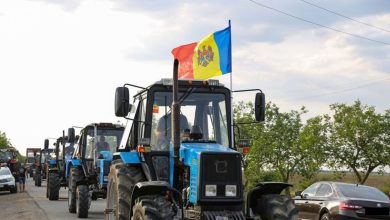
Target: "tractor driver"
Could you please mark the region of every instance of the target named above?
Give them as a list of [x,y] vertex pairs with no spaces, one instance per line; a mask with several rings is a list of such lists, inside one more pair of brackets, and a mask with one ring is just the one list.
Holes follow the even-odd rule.
[[108,143],[105,140],[105,136],[102,135],[101,137],[100,135],[99,142],[97,142],[95,146],[96,146],[96,150],[95,152],[96,158],[98,158],[101,151],[110,151],[110,147]]
[[[168,114],[161,117],[158,122],[157,129],[157,144],[156,148],[158,149],[154,149],[152,150],[167,151],[169,148],[169,144],[171,140],[171,113],[168,113]],[[180,116],[180,133],[183,133],[189,127],[187,117],[185,116],[181,113]]]

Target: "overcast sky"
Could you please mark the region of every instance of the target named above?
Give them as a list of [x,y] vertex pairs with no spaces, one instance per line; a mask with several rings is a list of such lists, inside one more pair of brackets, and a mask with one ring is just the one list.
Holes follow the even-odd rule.
[[[350,104],[359,99],[365,104],[375,106],[379,113],[390,108],[390,0],[306,0],[312,3],[385,30],[382,30],[335,15],[298,0],[279,1],[265,0],[256,0],[257,2],[319,24],[384,43],[369,41],[300,21],[261,6],[248,0],[178,1],[169,0],[159,1],[99,0],[0,0],[0,130],[6,133],[14,146],[24,154],[27,147],[43,147],[44,138],[61,136],[62,130],[74,125],[83,126],[92,122],[117,122],[114,112],[114,89],[126,82],[146,86],[162,78],[171,77],[173,59],[170,52],[176,46],[198,41],[208,34],[224,28],[232,21],[233,89],[260,88],[266,93],[267,100],[276,103],[286,112],[304,106],[309,110],[308,117],[329,112],[329,105],[338,102]],[[229,75],[218,78],[228,85]]]

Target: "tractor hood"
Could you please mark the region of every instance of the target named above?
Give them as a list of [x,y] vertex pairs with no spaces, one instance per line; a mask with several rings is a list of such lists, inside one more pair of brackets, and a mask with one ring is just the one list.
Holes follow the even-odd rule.
[[179,155],[180,159],[187,165],[194,165],[198,163],[200,156],[201,152],[223,152],[236,153],[236,151],[222,145],[216,143],[202,142],[184,142],[186,143],[181,143]]

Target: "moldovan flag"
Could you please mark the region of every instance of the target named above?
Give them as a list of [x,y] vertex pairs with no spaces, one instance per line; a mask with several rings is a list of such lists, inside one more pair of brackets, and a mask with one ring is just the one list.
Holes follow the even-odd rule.
[[199,42],[180,46],[172,50],[172,53],[179,62],[179,78],[196,79],[207,79],[212,77],[230,73],[232,72],[231,49],[231,28],[229,24],[227,28],[208,35]]

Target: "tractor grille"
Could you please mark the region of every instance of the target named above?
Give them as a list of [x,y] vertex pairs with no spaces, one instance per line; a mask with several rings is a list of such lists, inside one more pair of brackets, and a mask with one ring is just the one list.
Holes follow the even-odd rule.
[[109,161],[104,161],[104,175],[108,175],[110,170],[110,166],[111,162]]
[[[220,198],[233,199],[237,199],[241,197],[242,180],[241,173],[241,158],[240,154],[236,153],[216,153],[206,152],[201,154],[200,183],[200,198],[206,200]],[[217,193],[216,197],[211,198],[205,198],[205,185],[217,185]],[[225,195],[225,189],[226,185],[237,185],[237,196],[227,198]]]
[[202,179],[204,182],[215,183],[235,183],[241,179],[240,172],[241,167],[240,162],[240,156],[237,154],[202,154]]

